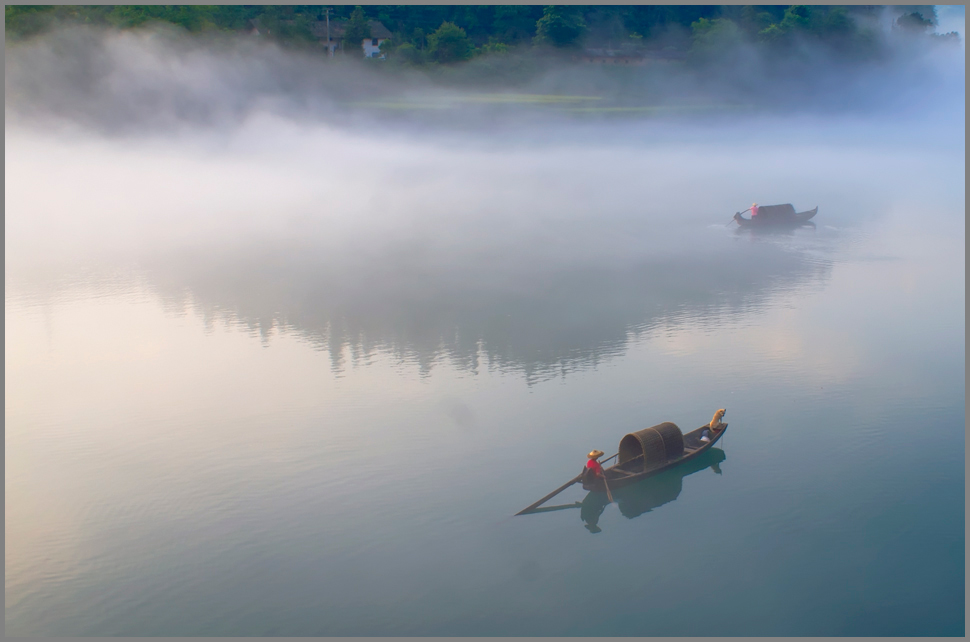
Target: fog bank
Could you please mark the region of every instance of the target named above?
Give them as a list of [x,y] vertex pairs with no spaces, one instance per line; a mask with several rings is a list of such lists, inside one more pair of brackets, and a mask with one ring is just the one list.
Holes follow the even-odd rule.
[[[752,203],[792,203],[799,211],[819,207],[818,223],[837,229],[888,216],[955,215],[964,211],[965,113],[963,51],[911,42],[880,63],[846,65],[806,48],[801,71],[784,91],[770,62],[755,56],[733,76],[678,65],[615,69],[543,59],[513,74],[524,59],[479,60],[449,75],[328,61],[247,40],[192,38],[166,30],[117,32],[72,28],[6,47],[5,263],[9,272],[40,266],[132,263],[180,252],[234,252],[268,243],[327,256],[332,270],[370,264],[393,270],[386,257],[414,257],[417,272],[446,273],[461,265],[514,282],[525,275],[588,266],[625,269],[640,262],[719,252],[731,215]],[[498,64],[488,75],[475,65]]]
[[695,121],[728,121],[740,116],[804,114],[907,117],[948,110],[964,99],[964,48],[927,39],[898,38],[881,58],[863,61],[805,41],[783,58],[771,57],[764,49],[738,41],[725,44],[724,55],[702,64],[651,60],[646,66],[623,66],[579,62],[532,51],[482,57],[462,65],[423,70],[346,60],[287,50],[246,37],[191,36],[173,29],[155,28],[122,32],[72,26],[5,47],[6,123],[45,127],[73,124],[111,135],[140,135],[198,128],[213,130],[233,128],[258,113],[341,126],[377,127],[385,123],[455,128],[475,132],[487,127],[543,126],[551,123],[675,117]]

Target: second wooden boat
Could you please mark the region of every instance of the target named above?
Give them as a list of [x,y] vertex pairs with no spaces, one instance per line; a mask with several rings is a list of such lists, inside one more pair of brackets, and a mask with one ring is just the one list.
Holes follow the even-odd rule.
[[817,205],[814,209],[797,213],[791,204],[780,205],[762,206],[758,207],[758,215],[750,218],[745,218],[739,213],[734,214],[734,220],[742,227],[796,226],[806,223],[816,215],[818,210]]

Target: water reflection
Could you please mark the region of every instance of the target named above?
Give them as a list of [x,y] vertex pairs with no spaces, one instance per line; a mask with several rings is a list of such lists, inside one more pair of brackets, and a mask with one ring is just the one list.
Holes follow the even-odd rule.
[[[630,519],[634,518],[677,499],[682,489],[683,477],[708,468],[721,475],[720,463],[726,459],[726,455],[722,449],[712,448],[681,465],[638,483],[618,489],[612,493],[622,515]],[[580,504],[580,516],[587,530],[593,533],[601,532],[598,522],[609,501],[604,492],[590,491]]]
[[142,264],[150,286],[172,309],[194,309],[209,324],[217,321],[243,325],[269,343],[274,333],[294,333],[329,354],[333,372],[369,362],[376,352],[390,354],[428,374],[438,359],[476,374],[481,366],[521,373],[529,383],[591,367],[625,351],[631,341],[658,328],[694,324],[711,326],[765,306],[776,291],[821,284],[831,273],[831,261],[777,245],[724,243],[719,249],[610,261],[563,262],[524,256],[498,260],[414,255],[385,256],[367,261],[338,260],[311,248],[279,248],[254,252],[185,254]]
[[817,228],[814,221],[809,221],[805,222],[788,225],[777,225],[757,227],[753,226],[743,227],[737,227],[733,232],[738,236],[793,236],[797,234],[806,234],[810,235],[815,233]]
[[205,325],[226,324],[244,328],[269,346],[276,334],[294,334],[329,356],[332,371],[338,375],[349,366],[367,365],[378,354],[388,355],[428,376],[436,363],[445,362],[474,374],[482,367],[521,374],[529,384],[593,367],[624,352],[632,342],[661,328],[692,326],[708,329],[766,307],[777,292],[820,287],[831,276],[832,262],[819,247],[803,248],[791,243],[740,243],[723,227],[714,235],[703,229],[697,231],[698,249],[660,251],[639,249],[617,258],[600,255],[576,258],[576,251],[517,248],[495,257],[482,253],[402,251],[353,256],[314,243],[268,242],[245,248],[212,247],[152,253],[123,268],[62,270],[74,279],[8,269],[8,286],[36,304],[93,293],[136,291],[161,298],[164,308],[179,315],[188,311],[201,316]]

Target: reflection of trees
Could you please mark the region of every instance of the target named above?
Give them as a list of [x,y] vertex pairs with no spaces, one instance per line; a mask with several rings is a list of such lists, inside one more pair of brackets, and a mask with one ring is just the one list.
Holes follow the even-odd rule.
[[[684,476],[709,468],[720,474],[719,464],[727,458],[725,452],[718,448],[712,448],[693,459],[669,470],[635,484],[612,491],[622,515],[630,519],[634,518],[677,499],[682,489]],[[608,504],[606,493],[590,491],[582,502],[580,516],[587,529],[594,533],[599,532],[598,520]]]
[[391,354],[428,374],[435,362],[445,358],[460,368],[476,372],[484,359],[488,367],[524,373],[530,382],[589,367],[624,351],[629,340],[660,325],[713,324],[764,305],[771,293],[820,281],[830,272],[830,265],[770,244],[745,244],[714,255],[682,255],[621,265],[592,264],[557,266],[543,265],[483,264],[455,259],[436,264],[430,259],[388,259],[368,263],[322,258],[316,253],[281,250],[260,253],[182,255],[176,260],[168,257],[146,265],[148,280],[171,306],[193,305],[208,322],[218,320],[240,323],[267,339],[273,330],[296,333],[330,355],[334,370],[342,370],[347,354],[354,364],[365,362],[376,353]]

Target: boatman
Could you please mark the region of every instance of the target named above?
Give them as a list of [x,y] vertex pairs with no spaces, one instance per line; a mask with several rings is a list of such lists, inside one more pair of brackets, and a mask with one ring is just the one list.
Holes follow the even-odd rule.
[[759,207],[757,203],[753,203],[750,209],[752,218],[756,217],[758,215]]
[[597,460],[604,455],[604,452],[599,450],[593,450],[588,455],[588,460],[584,472],[586,480],[591,476],[603,478],[605,475],[601,464]]

